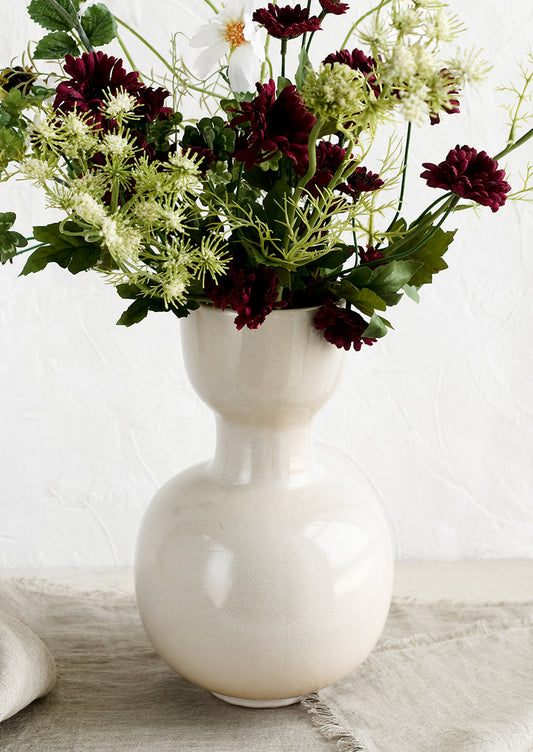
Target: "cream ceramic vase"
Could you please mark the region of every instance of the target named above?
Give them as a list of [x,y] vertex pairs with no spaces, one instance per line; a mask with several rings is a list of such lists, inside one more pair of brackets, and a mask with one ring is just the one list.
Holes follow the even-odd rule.
[[178,673],[229,702],[254,707],[275,707],[289,704],[348,675],[368,656],[383,629],[391,598],[393,570],[392,545],[388,525],[372,493],[351,469],[336,461],[316,461],[311,438],[311,420],[336,389],[345,353],[327,342],[312,324],[316,308],[272,312],[257,330],[235,330],[233,312],[202,307],[182,322],[182,345],[188,375],[199,396],[215,412],[217,436],[215,459],[189,468],[169,481],[155,496],[141,524],[136,555],[136,591],[142,622],[158,654]]

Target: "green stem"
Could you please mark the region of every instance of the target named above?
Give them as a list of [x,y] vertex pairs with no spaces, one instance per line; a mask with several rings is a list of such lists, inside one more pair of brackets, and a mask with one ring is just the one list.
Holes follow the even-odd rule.
[[381,2],[376,6],[368,11],[356,20],[350,29],[343,42],[340,49],[345,49],[349,39],[359,24],[366,18],[376,12],[378,12],[386,5],[392,2],[392,0],[381,0]]
[[[305,187],[316,171],[316,142],[323,124],[323,120],[318,118],[311,131],[308,141],[308,147],[309,165],[306,173],[299,181],[295,188],[291,201],[287,217],[287,226],[291,227],[294,220],[297,205]],[[287,252],[289,240],[288,229],[283,240],[283,248]]]
[[497,161],[521,146],[533,137],[533,127],[523,135],[523,136],[516,141],[508,145],[493,158]]
[[57,2],[57,0],[47,0],[48,4],[68,23],[71,28],[74,27],[78,33],[82,44],[88,53],[94,50],[82,26],[78,16],[73,5],[73,14],[70,13]]
[[[117,23],[124,27],[144,44],[165,66],[174,76],[175,72],[174,67],[168,63],[168,62],[149,42],[142,37],[142,35],[122,20],[115,16]],[[187,88],[219,99],[224,99],[224,95],[215,92],[195,85],[191,83],[188,83]]]
[[218,8],[210,1],[212,0],[204,0],[204,1],[214,12],[218,14],[219,12]]
[[[426,244],[437,232],[448,217],[454,210],[460,199],[460,197],[456,195],[452,195],[448,202],[448,206],[444,205],[441,209],[444,213],[438,223],[432,228],[431,232],[427,235],[413,247],[409,247],[406,251],[401,252],[397,254],[386,257],[386,261],[400,260],[410,256]],[[416,226],[414,229],[416,232]]]
[[285,77],[286,58],[287,50],[287,38],[282,38],[281,41],[281,77]]
[[117,23],[125,28],[145,45],[165,66],[171,73],[174,73],[174,69],[162,55],[138,32],[121,19],[115,16]]
[[410,144],[412,127],[412,123],[409,121],[407,128],[406,142],[402,166],[402,179],[397,210],[387,229],[387,233],[394,224],[400,215],[403,205],[405,190],[408,159]]
[[125,45],[122,39],[119,35],[117,35],[117,39],[120,46],[129,64],[133,70],[138,71],[137,67],[134,63],[130,55],[128,50]]

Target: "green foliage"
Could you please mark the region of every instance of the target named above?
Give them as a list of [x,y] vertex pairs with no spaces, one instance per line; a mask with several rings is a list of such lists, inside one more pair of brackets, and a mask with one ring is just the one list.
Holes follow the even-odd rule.
[[119,284],[116,289],[121,298],[128,299],[133,299],[133,303],[125,310],[118,320],[116,324],[128,327],[140,322],[145,318],[150,311],[159,312],[170,311],[180,318],[187,316],[190,311],[195,310],[200,306],[196,301],[190,301],[185,305],[176,306],[172,305],[167,305],[161,298],[152,296],[141,290],[135,284]]
[[117,35],[117,24],[113,15],[103,3],[96,3],[88,8],[81,19],[81,24],[91,44],[96,47],[110,43]]
[[18,252],[19,248],[25,247],[28,243],[27,239],[19,233],[9,228],[15,223],[16,215],[12,212],[0,213],[0,260],[2,264],[15,256]]
[[28,12],[33,21],[40,25],[41,27],[50,31],[69,31],[75,27],[80,6],[80,0],[31,0],[28,8]]
[[392,328],[390,323],[387,320],[375,313],[374,313],[367,327],[362,336],[372,338],[381,338],[388,332],[388,328]]
[[300,51],[299,58],[298,67],[295,74],[295,82],[297,86],[298,90],[300,90],[307,75],[309,71],[312,71],[312,67],[308,53],[304,46]]
[[181,146],[208,149],[213,152],[217,161],[222,161],[227,160],[228,156],[234,152],[236,135],[234,130],[230,128],[225,120],[218,116],[210,118],[201,118],[196,125],[189,125],[185,126]]
[[63,58],[68,54],[78,56],[80,52],[78,45],[71,35],[64,31],[52,32],[43,37],[37,45],[34,54],[34,59],[44,59],[49,60]]
[[40,271],[53,262],[75,274],[92,268],[100,258],[101,252],[100,246],[87,242],[81,235],[72,233],[79,233],[79,227],[73,222],[67,222],[34,227],[34,238],[43,245],[30,255],[20,275],[25,275]]
[[0,169],[7,167],[10,161],[21,159],[24,153],[24,139],[16,129],[12,128],[0,128]]
[[159,151],[168,151],[169,147],[169,136],[177,127],[183,119],[181,114],[177,112],[171,115],[168,119],[155,120],[149,123],[147,131],[147,141],[155,145]]

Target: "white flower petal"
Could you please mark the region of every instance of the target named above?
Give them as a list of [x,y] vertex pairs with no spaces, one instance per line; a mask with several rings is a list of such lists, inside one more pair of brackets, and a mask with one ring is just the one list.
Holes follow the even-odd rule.
[[195,67],[196,71],[201,78],[206,77],[212,70],[221,58],[223,57],[227,50],[227,45],[223,42],[219,42],[204,50],[197,59],[195,63]]
[[260,75],[260,61],[254,53],[252,46],[248,43],[242,45],[235,49],[230,58],[228,69],[228,74],[230,85],[233,91],[238,92],[243,92],[254,91]]
[[211,22],[200,27],[190,41],[190,46],[195,47],[207,47],[220,41],[224,40],[224,27],[217,23]]

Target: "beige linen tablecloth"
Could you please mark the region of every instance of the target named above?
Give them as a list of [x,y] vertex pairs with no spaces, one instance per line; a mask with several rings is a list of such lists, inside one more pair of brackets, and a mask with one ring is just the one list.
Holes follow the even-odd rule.
[[1,752],[120,752],[267,752],[333,752],[337,749],[354,752],[533,752],[533,561],[448,564],[398,564],[396,594],[383,638],[369,660],[347,679],[296,706],[274,710],[251,710],[228,706],[174,674],[154,653],[140,625],[133,596],[131,571],[119,570],[4,573],[0,578],[0,609],[21,620],[46,642],[56,661],[59,681],[53,691],[0,725]]

